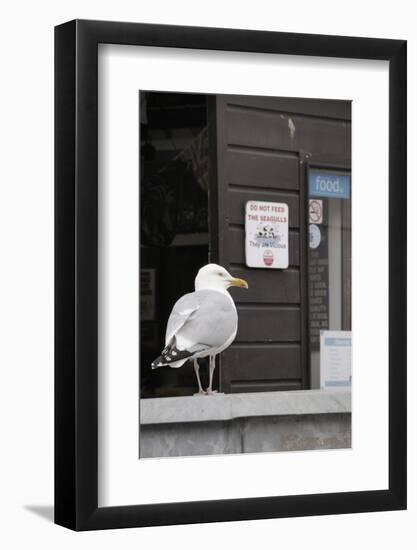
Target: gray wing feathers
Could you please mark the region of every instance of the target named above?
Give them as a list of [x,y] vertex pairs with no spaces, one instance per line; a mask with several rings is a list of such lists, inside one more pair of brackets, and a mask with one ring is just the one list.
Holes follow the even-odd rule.
[[168,323],[166,337],[166,345],[175,335],[177,343],[181,346],[181,342],[190,342],[189,350],[220,347],[236,332],[237,324],[237,314],[234,305],[228,297],[217,291],[207,290],[201,290],[184,296],[175,304]]
[[183,296],[177,301],[173,308],[167,324],[165,340],[165,345],[168,345],[169,342],[187,321],[190,317],[198,308],[199,304],[194,295],[196,293],[191,293]]

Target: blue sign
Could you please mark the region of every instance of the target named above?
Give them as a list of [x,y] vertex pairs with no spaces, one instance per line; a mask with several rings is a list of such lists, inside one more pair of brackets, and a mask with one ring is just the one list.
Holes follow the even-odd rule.
[[350,175],[343,175],[333,172],[309,171],[309,197],[321,197],[345,199],[350,199]]
[[351,346],[351,337],[347,338],[343,337],[344,338],[336,337],[330,337],[332,338],[326,337],[324,340],[324,345],[327,346]]

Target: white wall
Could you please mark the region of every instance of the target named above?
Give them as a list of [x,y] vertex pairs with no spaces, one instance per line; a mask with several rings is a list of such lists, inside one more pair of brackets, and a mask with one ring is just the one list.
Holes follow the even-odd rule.
[[[416,292],[414,283],[417,279],[416,244],[417,217],[413,209],[417,203],[415,154],[416,147],[417,39],[413,3],[402,0],[395,2],[345,2],[300,0],[296,2],[240,1],[235,3],[215,0],[204,2],[154,0],[150,2],[94,0],[40,0],[33,2],[15,0],[4,5],[1,14],[1,72],[0,133],[1,137],[0,196],[1,251],[0,290],[1,353],[0,412],[1,425],[0,478],[0,545],[5,548],[91,548],[164,548],[225,548],[230,544],[240,548],[269,547],[311,548],[320,545],[322,550],[337,547],[341,550],[368,545],[382,549],[395,547],[414,548],[417,538],[415,526],[417,518],[416,479],[416,345]],[[409,480],[409,512],[261,521],[212,525],[184,526],[76,534],[56,526],[42,516],[51,516],[53,457],[53,160],[53,26],[75,17],[126,21],[248,28],[299,32],[401,38],[409,40],[409,202],[410,206],[409,237],[409,322],[410,327],[409,364]],[[215,483],[207,472],[202,472],[201,483]]]

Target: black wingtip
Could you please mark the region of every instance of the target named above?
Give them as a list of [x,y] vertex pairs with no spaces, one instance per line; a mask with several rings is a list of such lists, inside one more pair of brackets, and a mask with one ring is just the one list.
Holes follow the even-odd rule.
[[152,367],[157,368],[161,366],[169,366],[170,364],[175,363],[184,359],[188,359],[192,357],[193,353],[186,350],[178,350],[175,345],[168,346],[164,349],[159,357],[152,362]]
[[164,357],[160,356],[158,358],[154,360],[151,364],[151,369],[154,370],[159,367],[164,365],[161,363],[163,362],[163,358]]

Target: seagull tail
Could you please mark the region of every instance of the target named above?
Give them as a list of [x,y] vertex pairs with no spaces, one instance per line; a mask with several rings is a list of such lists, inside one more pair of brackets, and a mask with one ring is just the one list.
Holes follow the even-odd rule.
[[153,361],[151,365],[152,369],[158,368],[164,366],[169,366],[173,368],[178,368],[182,366],[194,353],[186,350],[179,350],[176,346],[174,342],[169,343],[158,358]]
[[151,363],[151,367],[153,371],[154,370],[163,366],[169,366],[172,368],[178,368],[182,366],[188,359],[188,357],[184,359],[173,362],[168,362],[164,359],[162,355],[161,355]]

